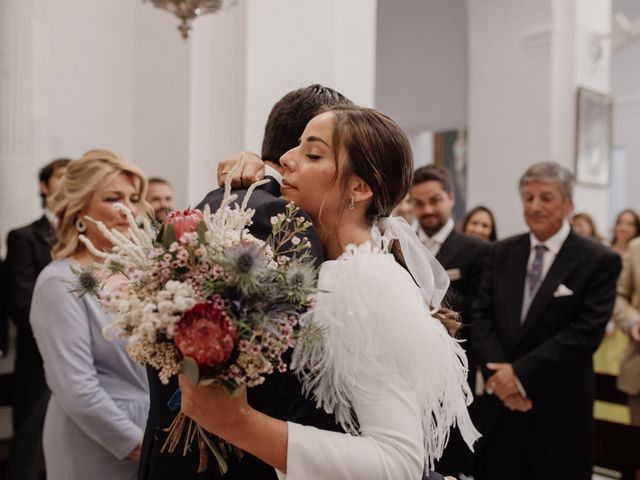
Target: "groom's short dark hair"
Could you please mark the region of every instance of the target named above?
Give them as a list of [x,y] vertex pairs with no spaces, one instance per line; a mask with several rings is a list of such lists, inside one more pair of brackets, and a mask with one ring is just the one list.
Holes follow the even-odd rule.
[[307,123],[315,116],[322,111],[323,107],[330,107],[341,104],[353,104],[350,100],[335,90],[318,84],[298,89],[288,93],[274,105],[266,123],[261,154],[263,160],[268,160],[278,164],[282,155],[297,145]]

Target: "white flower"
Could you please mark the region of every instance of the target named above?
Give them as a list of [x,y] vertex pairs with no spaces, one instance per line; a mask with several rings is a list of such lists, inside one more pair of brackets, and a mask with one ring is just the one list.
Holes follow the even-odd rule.
[[123,314],[130,310],[130,302],[127,300],[121,300],[116,303],[116,311],[121,314]]
[[158,303],[157,308],[159,313],[161,314],[165,314],[173,312],[176,308],[173,302],[167,300],[163,300]]
[[169,280],[165,285],[165,290],[168,292],[175,294],[179,290],[182,285],[182,282],[175,281],[173,280]]
[[[158,302],[162,301],[171,300],[173,296],[172,292],[170,292],[166,290],[161,290],[157,295],[157,300]],[[167,284],[168,285],[169,281]]]
[[184,312],[188,310],[193,307],[196,303],[196,301],[192,298],[184,297],[180,296],[176,296],[174,300],[175,308],[181,312]]

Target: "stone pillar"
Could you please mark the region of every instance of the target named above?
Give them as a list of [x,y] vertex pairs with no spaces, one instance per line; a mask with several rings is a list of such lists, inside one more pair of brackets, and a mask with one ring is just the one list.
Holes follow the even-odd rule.
[[37,158],[35,117],[38,94],[36,90],[37,48],[37,19],[38,15],[37,2],[33,0],[5,0],[0,3],[0,203],[2,210],[0,217],[0,243],[4,254],[6,235],[9,229],[33,220],[39,212],[39,200],[37,186]]
[[[609,55],[607,42],[603,43],[603,54],[596,59],[591,56],[594,35],[608,35],[610,30],[611,0],[530,0],[523,2],[504,0],[468,0],[470,65],[469,90],[469,205],[483,203],[493,209],[500,220],[500,235],[505,236],[525,229],[517,189],[518,178],[530,164],[546,160],[554,160],[573,170],[575,135],[575,93],[578,86],[585,86],[605,93],[609,91]],[[589,210],[601,225],[606,214],[607,189],[578,186],[575,199],[579,208]]]
[[216,172],[218,162],[235,152],[244,149],[245,61],[245,36],[246,8],[244,0],[234,6],[217,13],[213,16],[206,16],[194,23],[194,32],[191,41],[188,131],[189,150],[188,161],[188,200],[190,205],[194,206],[203,198],[205,194],[217,185]]

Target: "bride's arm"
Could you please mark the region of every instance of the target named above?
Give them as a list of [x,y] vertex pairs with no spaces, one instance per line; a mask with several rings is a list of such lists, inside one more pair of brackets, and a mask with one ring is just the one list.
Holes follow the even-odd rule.
[[267,416],[254,409],[248,404],[245,390],[235,397],[231,397],[220,387],[215,385],[205,386],[195,386],[184,376],[180,375],[179,382],[182,393],[181,404],[181,409],[183,413],[194,420],[204,429],[273,466],[278,470],[287,472],[287,453],[288,427],[286,422]]
[[361,436],[354,436],[281,421],[265,415],[253,409],[247,404],[245,392],[234,399],[217,387],[192,386],[186,378],[181,377],[180,386],[183,391],[182,410],[207,430],[271,465],[277,470],[281,479],[294,480],[333,479],[368,480],[396,478],[408,479],[420,479],[422,475],[424,454],[422,432],[418,403],[413,390],[401,381],[391,382],[374,400],[358,399],[353,406],[360,424]]
[[287,475],[278,472],[280,480],[319,480],[323,479],[346,480],[421,479],[424,466],[424,449],[421,420],[418,404],[415,394],[407,385],[400,381],[394,381],[381,391],[375,400],[369,399],[359,399],[354,401],[353,407],[359,421],[361,434],[357,436],[341,433],[326,431],[289,422]]

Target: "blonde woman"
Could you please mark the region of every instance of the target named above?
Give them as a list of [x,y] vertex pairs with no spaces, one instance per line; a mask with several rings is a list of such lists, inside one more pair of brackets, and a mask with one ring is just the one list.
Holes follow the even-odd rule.
[[71,291],[75,276],[71,270],[101,260],[92,255],[79,240],[79,234],[86,235],[99,249],[107,249],[111,246],[98,230],[93,219],[127,234],[128,228],[126,217],[112,206],[117,202],[127,205],[135,215],[143,206],[148,183],[140,170],[108,150],[92,150],[70,163],[54,200],[54,210],[59,220],[58,241],[53,250],[54,261],[42,271],[36,282],[30,318],[35,337],[44,362],[45,374],[51,394],[46,416],[43,439],[48,480],[66,480],[135,479],[144,427],[148,409],[147,379],[144,369],[130,360],[126,353],[124,340],[106,341],[101,330],[111,321],[100,307],[96,298],[89,295],[80,296]]

